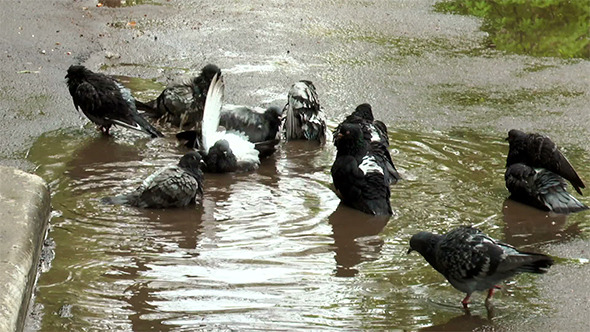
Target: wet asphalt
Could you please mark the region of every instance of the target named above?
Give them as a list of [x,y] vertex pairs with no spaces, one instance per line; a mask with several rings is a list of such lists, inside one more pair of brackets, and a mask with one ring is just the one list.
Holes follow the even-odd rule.
[[[361,102],[371,102],[378,116],[391,127],[421,131],[446,131],[461,127],[503,136],[510,128],[547,133],[564,148],[589,150],[590,106],[590,61],[512,55],[489,47],[485,33],[479,30],[482,21],[471,17],[441,14],[432,11],[433,1],[298,1],[290,4],[279,1],[156,1],[156,4],[117,8],[96,7],[96,1],[22,1],[5,5],[0,13],[0,42],[2,49],[0,61],[0,163],[33,172],[35,166],[26,160],[28,148],[40,134],[60,128],[85,125],[75,110],[65,84],[64,76],[68,65],[81,63],[94,70],[109,74],[133,76],[155,80],[163,84],[195,74],[206,63],[217,63],[226,76],[226,102],[250,105],[282,104],[290,84],[300,79],[309,79],[315,83],[326,112],[335,122]],[[538,326],[513,326],[513,330],[581,330],[588,327],[586,316],[590,303],[589,264],[558,264],[546,275],[538,279],[541,291],[552,305],[554,314],[537,321]],[[560,257],[590,259],[590,243],[585,239],[547,247],[546,252]]]

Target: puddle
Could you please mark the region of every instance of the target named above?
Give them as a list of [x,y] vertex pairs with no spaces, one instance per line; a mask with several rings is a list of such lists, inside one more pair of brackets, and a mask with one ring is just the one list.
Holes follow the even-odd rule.
[[369,64],[384,63],[399,63],[406,62],[408,57],[420,57],[428,53],[444,53],[449,56],[465,55],[474,56],[480,56],[489,53],[488,49],[476,42],[456,41],[443,38],[420,38],[414,37],[396,36],[380,33],[374,30],[367,30],[367,28],[359,25],[351,27],[329,29],[318,27],[309,28],[308,32],[312,35],[335,38],[341,40],[344,45],[354,44],[360,42],[374,44],[384,48],[385,52],[376,54],[371,57],[367,57],[366,54],[360,57],[353,57],[349,54],[333,53],[326,54],[326,61],[334,64],[350,66],[365,66]]
[[154,5],[159,4],[158,2],[151,0],[101,0],[98,2],[98,6],[113,7],[125,7],[139,5],[146,4],[150,4]]
[[122,84],[133,92],[133,96],[137,99],[146,102],[157,98],[160,94],[166,87],[165,85],[158,82],[154,79],[150,79],[152,80],[119,75],[113,75],[114,78],[118,80]]
[[[531,320],[548,310],[537,294],[534,276],[520,275],[497,294],[494,318],[488,318],[481,293],[474,296],[471,316],[465,316],[458,303],[464,296],[454,289],[418,255],[406,255],[410,235],[420,230],[445,231],[454,226],[485,221],[480,227],[489,234],[535,251],[543,243],[563,241],[590,232],[585,215],[552,216],[506,200],[507,193],[502,179],[507,146],[502,137],[490,137],[468,130],[426,133],[399,130],[390,132],[394,159],[404,179],[392,189],[392,204],[395,214],[388,222],[366,216],[341,205],[331,189],[330,167],[336,151],[331,145],[320,149],[312,142],[291,142],[284,144],[275,156],[264,161],[258,171],[246,174],[206,175],[204,203],[198,207],[155,211],[100,204],[100,197],[131,190],[157,168],[175,162],[185,152],[177,147],[170,132],[167,138],[152,140],[119,128],[112,139],[101,137],[90,125],[80,129],[61,130],[43,135],[32,147],[28,157],[38,166],[37,173],[51,184],[53,208],[59,211],[53,219],[50,235],[55,241],[55,259],[50,270],[40,276],[36,300],[42,307],[41,330],[129,330],[190,331],[198,329],[257,329],[280,330],[315,329],[396,329],[415,330],[433,325],[450,331],[460,324],[490,329],[499,324]],[[575,151],[567,154],[583,178],[589,179],[590,163]],[[71,317],[63,318],[56,314],[64,305],[71,305]]]
[[483,18],[482,30],[489,33],[490,46],[502,50],[514,53],[536,56],[548,56],[566,58],[590,58],[590,39],[588,38],[590,29],[590,8],[587,1],[569,1],[563,0],[541,1],[499,1],[495,0],[473,1],[453,1],[437,2],[434,7],[436,11],[465,15],[472,15]]

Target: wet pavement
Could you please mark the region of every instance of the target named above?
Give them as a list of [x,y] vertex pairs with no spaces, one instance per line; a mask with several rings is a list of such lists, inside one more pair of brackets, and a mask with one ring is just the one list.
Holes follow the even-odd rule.
[[[574,330],[584,326],[588,305],[588,222],[587,213],[564,217],[536,213],[516,204],[504,203],[503,164],[507,147],[503,139],[510,128],[547,133],[560,145],[583,179],[590,179],[588,164],[590,64],[587,60],[533,57],[490,48],[487,32],[480,31],[481,19],[434,12],[433,1],[383,1],[328,2],[224,1],[213,3],[166,1],[117,8],[97,7],[94,1],[21,2],[18,6],[6,6],[0,17],[4,28],[0,35],[3,47],[0,90],[2,120],[0,162],[36,172],[52,183],[57,214],[52,221],[57,254],[52,268],[40,280],[38,294],[42,331],[59,327],[182,330],[198,327],[264,327],[270,316],[278,328],[302,327],[366,329],[399,327],[413,330],[434,325],[451,331],[456,325],[515,330]],[[390,128],[395,160],[406,180],[391,191],[395,215],[386,225],[375,223],[361,230],[347,224],[344,212],[329,187],[333,150],[289,144],[253,175],[206,178],[209,198],[201,209],[170,213],[100,206],[96,198],[135,184],[157,167],[174,161],[181,153],[169,139],[152,140],[117,129],[113,140],[104,140],[76,114],[63,79],[68,65],[81,62],[99,72],[146,79],[134,91],[148,93],[137,97],[147,99],[157,86],[195,74],[206,63],[217,63],[226,75],[227,103],[252,105],[281,104],[291,83],[302,78],[313,80],[329,118],[336,122],[359,103],[369,102]],[[564,258],[543,277],[517,277],[497,298],[493,317],[477,304],[468,316],[456,307],[461,296],[419,257],[401,255],[411,233],[423,229],[443,231],[456,224],[485,222],[482,228],[498,238]],[[253,206],[241,200],[249,185],[256,187]],[[71,305],[71,317],[56,315],[64,305]]]

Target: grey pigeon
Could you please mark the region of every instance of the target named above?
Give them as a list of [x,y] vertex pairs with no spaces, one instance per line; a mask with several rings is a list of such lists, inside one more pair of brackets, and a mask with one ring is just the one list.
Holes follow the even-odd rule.
[[149,134],[153,137],[162,137],[163,135],[140,115],[137,111],[135,101],[129,90],[113,78],[99,73],[95,73],[80,65],[73,65],[68,68],[66,78],[69,91],[73,99],[74,104],[77,110],[81,110],[86,117],[96,124],[103,134],[108,135],[111,125],[120,125],[132,129],[145,132]]
[[347,116],[343,122],[333,131],[334,139],[338,133],[342,123],[356,123],[361,126],[365,139],[369,141],[379,141],[386,146],[389,146],[389,139],[387,135],[387,126],[381,121],[374,119],[371,104],[365,103],[357,106],[354,112]]
[[172,84],[165,88],[159,96],[154,100],[145,103],[137,102],[137,107],[151,116],[162,120],[182,129],[188,129],[199,126],[203,116],[203,111],[207,94],[211,81],[216,74],[220,76],[221,72],[219,67],[213,64],[208,64],[202,68],[201,73],[187,82],[179,84]]
[[506,170],[505,175],[505,182],[507,188],[511,194],[510,198],[514,200],[537,208],[542,210],[565,214],[587,210],[589,207],[582,203],[566,191],[567,184],[562,177],[546,169],[536,169],[521,163],[511,164]]
[[288,93],[288,101],[283,110],[282,129],[282,135],[287,140],[308,140],[317,141],[324,145],[327,131],[325,115],[320,105],[318,95],[312,82],[306,80],[302,80],[292,85]]
[[336,158],[331,168],[331,172],[334,185],[343,203],[353,208],[372,215],[391,215],[392,211],[390,203],[390,184],[397,182],[399,176],[392,163],[390,164],[391,157],[385,146],[379,142],[369,142],[364,139],[360,125],[353,123],[344,123],[340,127],[335,143],[337,150]]
[[102,203],[109,204],[129,205],[144,208],[159,208],[184,207],[194,203],[198,204],[202,201],[203,191],[203,174],[200,168],[202,161],[201,155],[195,151],[191,151],[183,156],[177,165],[169,166],[160,169],[145,179],[141,185],[134,191],[128,194],[102,198]]
[[555,143],[549,137],[535,133],[525,133],[519,130],[513,129],[510,130],[506,139],[509,143],[509,150],[507,158],[506,167],[510,166],[517,163],[521,163],[534,168],[544,168],[570,181],[572,185],[578,193],[582,195],[581,189],[586,187],[571,164],[563,154],[558,149]]
[[466,309],[471,295],[475,291],[481,291],[488,290],[488,295],[486,301],[492,298],[495,289],[499,288],[498,283],[521,272],[536,273],[545,273],[553,263],[552,259],[546,255],[520,251],[509,245],[490,238],[478,229],[470,226],[461,226],[444,235],[440,235],[427,232],[419,232],[411,237],[409,253],[414,250],[420,253],[432,267],[440,273],[458,290],[466,293],[466,297],[461,302]]

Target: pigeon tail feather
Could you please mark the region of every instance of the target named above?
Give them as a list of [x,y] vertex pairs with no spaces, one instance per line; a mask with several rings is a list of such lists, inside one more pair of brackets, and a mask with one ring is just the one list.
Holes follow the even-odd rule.
[[136,197],[132,195],[119,195],[115,196],[104,197],[101,199],[101,203],[109,205],[124,205],[131,204],[131,203]]

